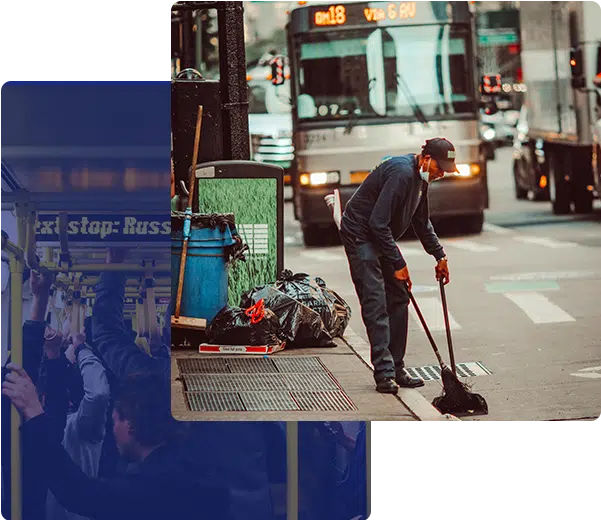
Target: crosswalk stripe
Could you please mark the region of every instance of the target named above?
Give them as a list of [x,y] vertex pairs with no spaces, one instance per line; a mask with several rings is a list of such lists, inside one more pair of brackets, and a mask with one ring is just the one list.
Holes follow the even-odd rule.
[[429,256],[427,252],[425,250],[418,248],[405,247],[401,245],[398,245],[399,249],[401,253],[404,257],[408,257]]
[[338,253],[334,253],[326,251],[302,251],[301,256],[308,259],[323,262],[327,262],[340,261],[345,260],[345,256],[343,252]]
[[574,318],[543,295],[537,292],[517,292],[513,293],[509,292],[503,295],[523,310],[534,324],[551,323],[574,322]]
[[444,243],[445,247],[453,247],[459,249],[465,250],[471,252],[478,253],[491,252],[498,251],[498,247],[484,244],[480,244],[476,242],[468,240],[452,240]]
[[543,237],[527,236],[514,236],[513,239],[520,242],[533,244],[556,249],[557,248],[566,248],[577,247],[578,244],[570,242],[557,241],[552,239]]
[[[428,327],[432,331],[444,331],[445,327],[442,304],[439,298],[432,297],[422,298],[420,297],[417,302]],[[449,312],[449,322],[452,330],[459,330],[462,328]],[[413,306],[410,304],[410,312],[413,319],[421,328],[421,323]]]
[[503,227],[488,223],[484,223],[482,228],[486,231],[498,234],[509,234],[512,232],[511,231]]

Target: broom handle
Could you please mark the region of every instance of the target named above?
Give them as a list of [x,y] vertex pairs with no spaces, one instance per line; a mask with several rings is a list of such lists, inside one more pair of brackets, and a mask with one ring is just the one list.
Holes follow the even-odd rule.
[[452,342],[450,326],[448,313],[448,309],[445,292],[443,279],[441,277],[439,281],[442,302],[445,324],[448,345],[451,367],[453,374],[456,375],[456,367]]
[[440,354],[433,337],[432,336],[417,303],[412,293],[413,292],[408,291],[409,293],[410,300],[414,307],[427,336],[433,349],[441,367],[441,368],[445,366],[444,362]]
[[203,107],[201,104],[198,109],[193,154],[192,163],[189,175],[189,184],[188,188],[189,192],[188,205],[186,212],[184,224],[182,251],[180,261],[180,267],[176,299],[175,311],[174,315],[177,320],[180,317],[181,303],[188,245],[189,235],[189,230],[192,213],[193,198],[195,189],[195,173],[198,157],[198,152],[200,144],[201,129],[203,112]]

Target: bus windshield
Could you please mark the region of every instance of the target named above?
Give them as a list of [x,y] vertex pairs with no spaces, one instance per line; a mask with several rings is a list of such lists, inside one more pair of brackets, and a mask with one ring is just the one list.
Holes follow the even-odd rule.
[[470,48],[468,27],[445,24],[443,25],[404,26],[337,31],[301,35],[298,40],[297,63],[297,112],[300,120],[328,120],[349,118],[386,117],[415,118],[417,112],[426,118],[474,112],[474,86],[468,60]]

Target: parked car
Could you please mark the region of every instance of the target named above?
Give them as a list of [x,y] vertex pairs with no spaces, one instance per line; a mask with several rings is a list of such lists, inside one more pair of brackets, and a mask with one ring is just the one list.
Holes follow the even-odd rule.
[[543,145],[540,140],[534,141],[529,138],[527,116],[527,109],[524,104],[520,111],[516,129],[516,134],[513,144],[513,170],[516,199],[543,200],[549,200],[548,175],[545,168],[545,161]]

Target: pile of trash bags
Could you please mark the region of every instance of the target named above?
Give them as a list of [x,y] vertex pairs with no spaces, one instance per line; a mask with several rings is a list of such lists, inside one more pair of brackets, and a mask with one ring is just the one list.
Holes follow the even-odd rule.
[[265,308],[263,299],[246,309],[237,307],[223,307],[211,322],[206,331],[207,337],[211,343],[223,345],[243,345],[247,346],[260,345],[280,345],[284,340],[281,336],[279,319],[273,312]]
[[[306,273],[293,274],[290,270],[284,270],[276,282],[255,288],[245,293],[241,298],[240,307],[226,307],[217,315],[207,330],[208,339],[212,342],[227,345],[270,345],[269,340],[286,341],[287,347],[335,347],[333,339],[343,335],[351,316],[351,310],[347,303],[334,291],[328,288],[322,278],[312,278]],[[270,328],[268,334],[253,332],[252,328],[242,316],[248,317],[243,309],[251,309],[260,304],[265,308],[265,316],[269,312],[269,324],[276,324],[271,315],[276,316],[279,326],[277,332]],[[250,341],[266,340],[258,343]]]

